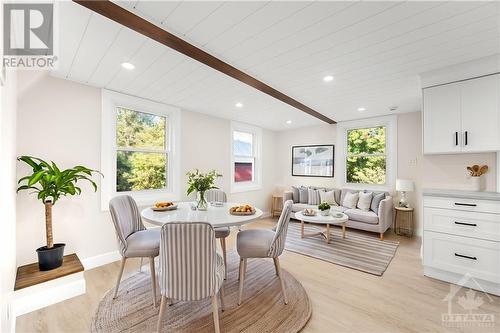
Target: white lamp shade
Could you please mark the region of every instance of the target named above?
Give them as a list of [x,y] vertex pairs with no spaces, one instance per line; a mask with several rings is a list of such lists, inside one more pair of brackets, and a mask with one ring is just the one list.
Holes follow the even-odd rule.
[[413,181],[405,179],[397,179],[396,182],[396,189],[397,191],[408,192],[412,192],[414,189]]

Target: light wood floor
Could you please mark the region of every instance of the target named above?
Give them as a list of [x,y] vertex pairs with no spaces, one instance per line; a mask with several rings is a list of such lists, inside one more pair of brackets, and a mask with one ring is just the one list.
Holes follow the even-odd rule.
[[[485,303],[480,308],[480,313],[495,314],[495,327],[483,327],[447,328],[442,325],[441,314],[447,312],[447,303],[443,300],[449,291],[449,284],[423,276],[420,255],[420,242],[418,238],[409,239],[396,236],[389,230],[385,238],[399,240],[400,244],[395,257],[382,277],[375,276],[286,251],[281,258],[282,267],[294,275],[304,286],[312,302],[313,308],[313,315],[303,332],[473,332],[500,332],[500,297],[492,296],[492,302],[484,295],[480,295]],[[88,332],[91,318],[98,303],[106,291],[114,286],[120,263],[116,262],[86,272],[87,290],[86,294],[17,318],[17,332]],[[274,225],[275,220],[265,219],[247,226],[250,228],[269,228]],[[127,264],[125,276],[137,272],[139,261],[130,260]],[[235,247],[235,231],[228,241],[228,247]],[[454,301],[453,308],[457,313],[466,312]]]

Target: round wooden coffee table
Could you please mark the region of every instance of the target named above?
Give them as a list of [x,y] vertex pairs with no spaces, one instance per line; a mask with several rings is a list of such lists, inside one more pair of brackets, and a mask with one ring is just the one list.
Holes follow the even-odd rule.
[[[346,234],[346,223],[348,220],[348,215],[341,213],[337,213],[343,215],[340,217],[336,217],[331,214],[327,216],[323,216],[318,213],[313,216],[308,216],[303,214],[303,211],[296,213],[295,214],[295,218],[301,221],[301,238],[320,235],[325,237],[327,243],[330,243],[330,225],[342,225],[342,238],[345,238]],[[304,231],[304,222],[307,222],[315,224],[326,225],[326,229],[324,232],[308,233],[306,234]]]

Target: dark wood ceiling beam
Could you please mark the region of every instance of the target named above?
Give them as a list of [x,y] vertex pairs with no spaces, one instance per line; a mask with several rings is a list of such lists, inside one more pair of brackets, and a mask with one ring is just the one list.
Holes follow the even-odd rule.
[[221,60],[195,46],[172,34],[116,4],[110,1],[85,1],[73,0],[77,3],[120,24],[160,43],[204,64],[237,80],[242,82],[262,92],[310,115],[330,124],[336,123],[335,121],[285,94],[279,91]]

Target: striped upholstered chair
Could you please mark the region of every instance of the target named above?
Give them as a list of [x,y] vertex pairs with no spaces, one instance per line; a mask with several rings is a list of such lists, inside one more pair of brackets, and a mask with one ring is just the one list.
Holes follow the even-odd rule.
[[225,269],[222,257],[216,250],[215,232],[212,226],[205,222],[172,222],[164,225],[161,229],[160,252],[159,258],[160,268],[160,278],[161,302],[157,328],[160,333],[162,320],[164,316],[167,303],[171,300],[190,301],[195,301],[211,297],[215,332],[220,333],[219,326],[217,293],[219,293],[221,301],[221,307],[224,311],[224,292],[223,288]]
[[156,306],[156,279],[154,262],[154,258],[159,255],[160,232],[159,228],[151,229],[145,229],[136,203],[132,197],[127,195],[119,196],[112,199],[109,204],[110,211],[119,243],[120,253],[122,257],[120,270],[113,298],[117,297],[118,291],[126,260],[129,258],[141,258],[141,265],[144,257],[149,258],[152,283],[153,299],[153,305]]
[[[227,260],[226,243],[226,239],[230,234],[230,227],[218,227],[214,228],[215,232],[215,237],[220,240],[220,242],[223,254],[224,264],[227,267]],[[225,192],[219,189],[212,189],[205,192],[205,197],[208,203],[215,202],[227,202],[227,197]],[[225,280],[227,277],[227,269],[226,267],[226,271]]]
[[284,249],[293,201],[288,199],[285,203],[275,231],[266,229],[252,229],[240,231],[237,236],[237,250],[240,257],[240,270],[239,293],[238,305],[240,305],[242,300],[244,282],[248,258],[273,258],[276,272],[280,282],[285,305],[288,303],[284,282],[281,276],[281,270],[279,262],[279,257],[282,253]]

